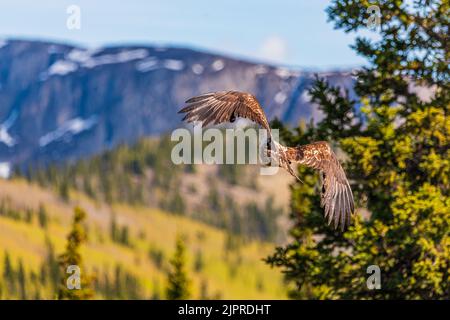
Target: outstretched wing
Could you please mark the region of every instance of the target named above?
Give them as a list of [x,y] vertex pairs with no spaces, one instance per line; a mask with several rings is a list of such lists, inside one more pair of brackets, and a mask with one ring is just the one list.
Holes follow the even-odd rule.
[[336,156],[329,146],[327,142],[318,142],[290,149],[295,149],[295,152],[288,152],[290,161],[296,162],[321,171],[323,175],[321,199],[321,205],[325,210],[325,216],[328,220],[328,225],[333,222],[335,229],[340,225],[342,231],[350,224],[351,216],[354,211],[354,203],[352,191],[344,171]]
[[198,121],[202,121],[204,127],[211,123],[216,124],[227,122],[233,122],[238,117],[246,118],[259,124],[270,132],[270,128],[265,114],[260,105],[254,96],[248,93],[235,91],[223,91],[217,92],[207,93],[190,99],[186,101],[187,106],[180,110],[179,113],[185,113],[183,120],[189,122]]

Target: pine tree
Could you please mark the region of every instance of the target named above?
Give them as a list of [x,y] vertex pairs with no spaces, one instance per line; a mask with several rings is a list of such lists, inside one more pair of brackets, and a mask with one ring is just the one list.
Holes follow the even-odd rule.
[[199,299],[202,300],[207,300],[209,299],[208,284],[207,280],[203,279],[202,278],[200,285],[200,294]]
[[46,228],[48,224],[48,216],[47,211],[44,205],[42,204],[39,205],[38,214],[38,220],[39,224],[42,228]]
[[176,247],[174,255],[170,262],[171,268],[168,274],[168,284],[166,294],[167,299],[172,300],[182,300],[189,299],[190,295],[190,282],[188,278],[186,270],[185,251],[185,245],[182,237],[178,235],[176,242]]
[[122,269],[120,265],[116,265],[115,272],[115,278],[114,289],[116,297],[120,299],[124,299],[125,297],[125,290],[122,279]]
[[115,213],[111,213],[110,230],[111,241],[115,242],[118,240],[119,236],[119,232],[117,224],[116,215]]
[[158,269],[162,269],[164,264],[165,260],[164,252],[160,249],[157,248],[152,245],[151,245],[149,249],[149,257],[152,262]]
[[[72,229],[67,238],[67,243],[65,252],[59,257],[61,283],[59,287],[58,295],[58,299],[81,300],[88,299],[93,296],[93,291],[91,288],[91,284],[92,280],[85,270],[80,252],[80,247],[87,239],[83,224],[86,217],[86,212],[77,206],[74,210],[74,219],[72,225]],[[68,280],[73,274],[68,274],[69,266],[75,266],[80,272],[80,289],[72,288],[71,290],[68,286]]]
[[46,280],[46,275],[48,275],[51,287],[53,292],[57,292],[61,280],[60,277],[60,268],[59,263],[55,255],[54,247],[51,241],[47,235],[46,240],[47,254],[46,259],[43,263],[41,275],[41,282],[45,284]]
[[32,223],[33,217],[33,210],[29,208],[25,210],[24,217],[24,221],[27,223]]
[[177,190],[172,192],[172,196],[167,206],[167,210],[176,214],[178,214],[183,215],[185,211],[186,207],[186,205],[183,197],[179,190]]
[[15,279],[16,281],[15,272],[13,266],[11,262],[11,259],[8,251],[5,251],[4,256],[3,278],[4,280],[5,286],[6,296],[14,296],[16,292],[16,284]]
[[161,299],[160,294],[159,282],[155,280],[153,282],[153,288],[152,293],[151,300],[159,300]]
[[104,271],[104,281],[103,285],[104,289],[103,288],[104,295],[106,299],[111,299],[113,295],[113,290],[111,289],[111,285],[109,277],[107,270],[105,273]]
[[128,226],[123,226],[121,230],[120,241],[120,243],[126,246],[129,246],[130,244],[129,234],[129,230]]
[[201,251],[199,250],[198,250],[195,256],[194,267],[195,272],[201,272],[203,269],[205,264],[203,256]]
[[[296,224],[290,232],[294,240],[279,249],[266,261],[282,269],[290,286],[290,297],[295,298],[348,298],[423,299],[450,298],[449,278],[450,262],[450,123],[449,112],[450,100],[448,58],[448,27],[449,1],[426,1],[378,1],[383,22],[378,30],[381,36],[379,40],[357,39],[353,47],[359,55],[366,56],[370,64],[356,73],[355,89],[361,109],[344,93],[319,79],[310,93],[314,102],[318,104],[326,116],[318,125],[283,136],[290,144],[317,139],[334,140],[345,153],[347,173],[351,181],[358,210],[354,224],[343,235],[325,225],[318,195],[318,176],[309,169],[300,166],[299,175],[305,183],[292,185],[292,218]],[[372,4],[366,1],[334,0],[328,10],[330,19],[347,32],[366,28],[367,8]],[[381,290],[369,290],[366,282],[368,277],[367,268],[373,264],[380,268]],[[428,98],[423,95],[424,91],[429,93]]]
[[20,299],[24,300],[27,299],[26,288],[26,277],[24,268],[23,263],[21,259],[19,259],[17,275],[17,278],[19,286],[19,291]]
[[58,190],[59,195],[64,201],[68,201],[69,199],[70,194],[69,193],[69,184],[66,178],[62,176],[62,180],[59,185]]
[[83,191],[90,197],[94,199],[96,199],[96,194],[92,185],[91,181],[91,177],[86,174],[83,177]]

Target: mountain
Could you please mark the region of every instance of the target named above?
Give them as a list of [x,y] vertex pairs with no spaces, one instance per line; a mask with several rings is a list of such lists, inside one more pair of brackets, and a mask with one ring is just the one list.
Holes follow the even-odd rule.
[[[294,125],[301,119],[319,118],[320,114],[315,106],[309,102],[307,89],[314,80],[315,73],[241,60],[210,53],[183,48],[154,46],[119,46],[91,49],[64,44],[37,41],[15,40],[0,41],[0,175],[7,175],[11,165],[44,164],[51,162],[76,159],[94,154],[122,143],[131,143],[143,136],[159,135],[181,126],[180,117],[177,112],[188,97],[209,91],[234,89],[253,93],[264,107],[269,119],[277,117],[286,123]],[[333,84],[351,89],[354,80],[350,72],[327,72],[318,74]]]

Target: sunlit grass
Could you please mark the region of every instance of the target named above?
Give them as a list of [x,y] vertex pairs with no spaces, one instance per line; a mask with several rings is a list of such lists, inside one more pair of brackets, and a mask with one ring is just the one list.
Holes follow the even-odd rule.
[[[218,294],[225,299],[279,299],[286,298],[280,272],[271,269],[261,260],[273,250],[273,245],[254,241],[242,244],[237,251],[232,251],[225,255],[225,246],[226,236],[223,231],[185,217],[168,214],[157,209],[119,205],[108,206],[94,202],[81,194],[71,194],[71,203],[64,203],[51,192],[29,184],[24,181],[0,181],[0,191],[3,197],[9,197],[14,204],[32,208],[36,208],[41,203],[45,204],[50,216],[50,221],[47,229],[40,228],[34,216],[32,224],[0,216],[0,247],[4,250],[0,254],[2,258],[5,251],[9,253],[15,266],[19,258],[23,261],[26,271],[38,273],[47,254],[46,239],[50,239],[55,248],[56,253],[60,254],[64,249],[66,236],[69,230],[73,207],[78,204],[88,212],[87,224],[89,240],[82,250],[83,259],[89,272],[96,270],[112,274],[117,264],[138,278],[143,296],[149,298],[157,285],[162,296],[164,292],[168,262],[173,253],[176,235],[183,235],[187,248],[187,266],[191,282],[192,298],[199,298],[201,282],[207,282],[209,296]],[[129,227],[130,246],[126,246],[112,241],[110,235],[111,212],[116,213],[117,225]],[[148,255],[151,247],[163,252],[164,259],[162,267],[157,267]],[[201,252],[204,266],[198,273],[194,269],[196,252]],[[46,298],[54,297],[46,287],[42,294]],[[0,263],[0,273],[4,264]]]

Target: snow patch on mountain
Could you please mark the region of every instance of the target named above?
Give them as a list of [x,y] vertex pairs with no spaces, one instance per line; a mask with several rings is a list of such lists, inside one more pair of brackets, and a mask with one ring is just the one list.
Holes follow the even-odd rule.
[[0,127],[0,143],[3,143],[9,147],[11,147],[15,145],[16,144],[15,139],[11,137],[12,136],[8,133],[7,129],[1,126]]
[[289,69],[280,67],[275,70],[276,75],[282,78],[282,79],[286,79],[293,76],[298,76],[299,74],[299,72],[297,72],[290,70]]
[[274,100],[277,104],[282,104],[286,101],[287,97],[287,94],[285,92],[281,91],[279,92],[275,95]]
[[4,47],[8,44],[7,40],[1,39],[0,40],[0,48]]
[[4,143],[6,146],[11,147],[15,145],[16,143],[15,139],[9,134],[8,130],[11,128],[18,116],[18,113],[14,110],[9,117],[2,123],[0,125],[0,143]]
[[263,65],[257,65],[254,69],[255,74],[259,75],[262,74],[266,74],[268,71],[268,67]]
[[93,55],[99,51],[101,49],[89,49],[85,50],[79,49],[73,49],[68,53],[67,58],[68,59],[75,62],[81,63],[81,64],[86,62],[91,59]]
[[225,64],[223,60],[219,59],[218,59],[214,61],[211,66],[212,66],[213,70],[217,72],[222,70],[225,66]]
[[158,60],[154,57],[150,57],[146,59],[138,62],[136,64],[136,70],[140,71],[141,72],[147,72],[153,70],[157,68]]
[[49,75],[65,75],[74,71],[78,68],[77,64],[74,63],[69,61],[63,60],[58,60],[53,64],[49,67],[48,74]]
[[88,58],[87,60],[82,63],[82,66],[88,68],[93,68],[101,65],[112,64],[122,63],[145,58],[148,56],[148,51],[144,49],[137,49],[135,50],[128,50],[122,51],[116,54],[106,54],[98,56]]
[[306,90],[301,94],[301,98],[300,96],[302,102],[306,103],[310,103],[312,98],[312,97],[308,90]]
[[69,120],[64,123],[57,129],[46,134],[39,139],[39,143],[40,147],[44,147],[49,144],[69,134],[71,135],[75,135],[83,131],[89,130],[91,128],[97,123],[97,116],[94,115],[86,119],[83,119],[79,117]]
[[11,173],[11,164],[8,162],[0,162],[0,178],[7,179],[10,177]]
[[123,63],[146,58],[149,52],[145,49],[125,50],[115,54],[106,54],[95,56],[101,49],[90,49],[86,50],[78,49],[72,49],[67,55],[65,60],[59,60],[50,66],[48,70],[40,75],[40,80],[45,81],[49,76],[56,75],[66,75],[77,70],[79,67],[90,68],[94,68],[102,65]]
[[204,67],[200,64],[193,64],[191,68],[193,73],[197,75],[199,75],[203,73],[204,69]]
[[55,45],[50,45],[47,50],[47,51],[50,55],[63,53],[64,51],[62,47],[58,45],[54,44]]
[[168,60],[164,60],[163,65],[165,68],[174,71],[179,71],[183,69],[184,68],[184,64],[181,60],[167,59]]
[[158,61],[155,57],[150,57],[150,58],[140,61],[136,64],[136,69],[141,72],[146,72],[161,68],[164,68],[173,71],[179,71],[183,70],[185,66],[183,61],[179,60],[171,59],[167,59],[162,61]]

